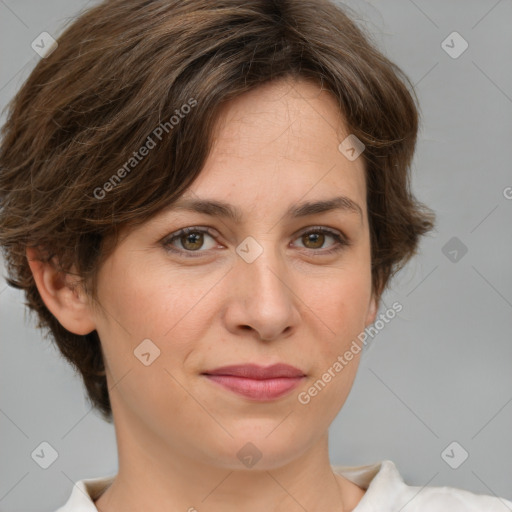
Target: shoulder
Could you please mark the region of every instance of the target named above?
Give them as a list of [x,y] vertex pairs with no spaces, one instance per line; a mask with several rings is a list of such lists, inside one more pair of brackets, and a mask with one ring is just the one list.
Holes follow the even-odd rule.
[[406,485],[394,463],[388,459],[378,463],[365,466],[350,467],[338,466],[332,467],[335,471],[366,490],[361,500],[353,512],[394,512],[398,511],[407,512],[512,512],[512,502],[503,498],[473,493],[465,490],[449,487],[435,487]]
[[512,502],[503,498],[487,495],[477,494],[461,489],[450,487],[425,487],[409,486],[405,485],[401,498],[403,508],[403,512],[437,512],[446,510],[452,512],[512,512]]

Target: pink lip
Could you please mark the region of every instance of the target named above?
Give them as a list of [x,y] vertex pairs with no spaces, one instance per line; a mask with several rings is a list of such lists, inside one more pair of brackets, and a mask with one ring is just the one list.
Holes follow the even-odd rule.
[[220,385],[238,394],[255,400],[264,401],[275,399],[280,397],[289,392],[299,384],[305,376],[302,371],[294,367],[283,364],[278,364],[267,367],[263,367],[252,364],[243,365],[227,366],[203,373],[206,377]]

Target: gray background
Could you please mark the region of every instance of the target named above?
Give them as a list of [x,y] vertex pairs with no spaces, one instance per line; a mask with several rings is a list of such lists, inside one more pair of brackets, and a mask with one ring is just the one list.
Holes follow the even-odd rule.
[[[370,30],[381,49],[407,73],[416,86],[423,115],[419,141],[413,169],[413,187],[417,196],[437,212],[438,229],[422,242],[420,254],[398,275],[384,298],[383,311],[396,300],[403,304],[403,311],[378,334],[366,350],[350,397],[331,427],[331,463],[356,466],[386,459],[394,460],[407,483],[417,485],[453,486],[512,499],[512,274],[510,267],[512,260],[512,199],[507,199],[505,191],[512,186],[512,69],[509,62],[512,51],[512,2],[508,0],[374,0],[367,2],[356,0],[344,2],[357,11],[359,22]],[[66,502],[75,480],[114,473],[117,469],[114,427],[102,421],[85,400],[81,381],[37,330],[24,311],[22,294],[6,286],[3,277],[0,283],[1,389],[0,414],[0,511],[49,512]],[[72,0],[0,0],[0,108],[4,107],[39,59],[29,45],[44,30],[57,37],[63,26],[91,2]],[[57,449],[59,456],[54,464],[43,471],[29,455],[44,440]],[[470,44],[467,50],[456,60],[448,55],[440,44],[455,30]],[[470,454],[466,462],[452,470],[440,455],[455,440]],[[442,250],[453,236],[468,248],[466,254],[453,263]],[[454,460],[460,456],[460,448],[454,449]]]

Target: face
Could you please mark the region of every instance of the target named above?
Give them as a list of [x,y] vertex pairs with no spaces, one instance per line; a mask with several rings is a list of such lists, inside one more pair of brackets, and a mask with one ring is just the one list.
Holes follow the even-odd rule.
[[[270,469],[302,455],[321,438],[347,398],[361,355],[353,350],[352,360],[339,361],[375,315],[370,268],[370,248],[363,159],[348,160],[337,148],[348,134],[340,123],[335,101],[315,83],[281,81],[259,87],[226,105],[217,128],[213,150],[197,179],[177,203],[127,234],[101,268],[98,277],[98,299],[104,312],[94,312],[94,322],[102,343],[118,437],[136,434],[140,444],[227,468],[240,468],[239,450],[250,442],[264,455],[258,467]],[[265,367],[283,362],[299,370],[302,377],[276,377],[270,382],[207,376],[220,367],[251,364]],[[237,212],[238,218],[220,214],[221,208],[193,208],[193,201],[223,202]],[[339,198],[346,198],[325,211],[321,208],[299,209],[302,205]]]

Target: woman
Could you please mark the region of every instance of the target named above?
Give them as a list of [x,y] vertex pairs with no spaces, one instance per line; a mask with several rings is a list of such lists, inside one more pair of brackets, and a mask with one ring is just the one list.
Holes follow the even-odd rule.
[[29,306],[50,331],[63,355],[81,372],[91,403],[115,426],[119,458],[119,474],[77,482],[67,503],[59,511],[205,510],[346,511],[508,510],[512,502],[448,487],[419,489],[405,484],[391,460],[360,467],[331,467],[328,454],[328,429],[349,394],[357,369],[366,329],[377,317],[381,296],[393,274],[416,252],[420,238],[433,227],[433,214],[414,198],[409,188],[409,169],[417,137],[418,113],[404,74],[372,46],[369,40],[335,4],[316,0],[208,0],[171,1],[111,0],[98,5],[78,18],[58,40],[58,46],[42,59],[16,97],[5,126],[0,156],[1,238],[12,286],[25,290]]

